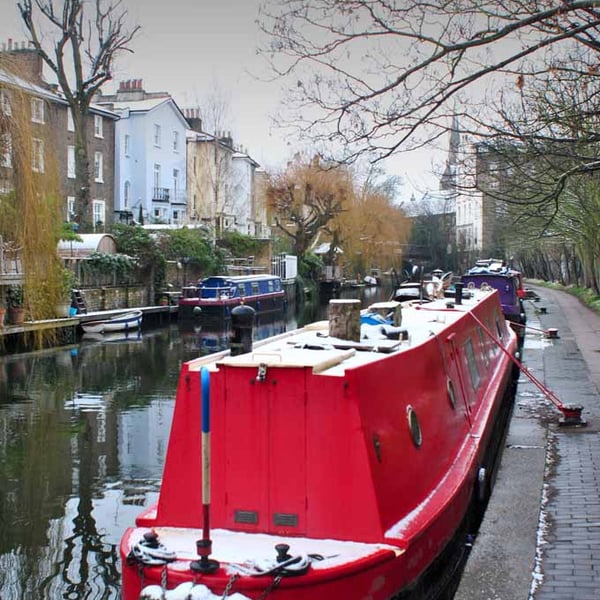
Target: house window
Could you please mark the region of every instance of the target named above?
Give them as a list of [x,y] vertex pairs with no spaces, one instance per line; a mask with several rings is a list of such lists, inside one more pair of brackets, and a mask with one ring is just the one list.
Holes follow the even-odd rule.
[[129,181],[124,182],[123,204],[123,208],[126,209],[129,207],[130,201],[130,193],[131,185]]
[[72,110],[70,107],[67,110],[67,130],[71,132],[75,132],[75,128]]
[[76,178],[76,171],[75,150],[75,146],[68,146],[67,174],[68,178]]
[[173,134],[173,150],[174,152],[178,152],[179,150],[179,138],[178,131],[174,131]]
[[10,134],[4,134],[0,136],[0,167],[11,168],[12,166],[12,144]]
[[38,123],[44,123],[44,103],[42,99],[38,98],[31,98],[31,121]]
[[124,155],[129,157],[130,153],[130,135],[125,133],[124,138]]
[[93,215],[94,231],[99,230],[103,230],[105,222],[105,202],[102,200],[93,200]]
[[12,111],[9,96],[7,91],[3,89],[0,89],[0,111],[6,116],[12,116]]
[[45,168],[44,165],[44,144],[42,139],[32,138],[32,169],[34,172],[43,173]]
[[73,196],[68,196],[67,199],[67,221],[71,221],[75,216],[75,197]]
[[173,169],[173,199],[174,201],[178,201],[178,192],[179,184],[178,186],[179,174],[179,170],[177,169]]
[[103,156],[101,152],[95,152],[94,157],[94,173],[95,181],[99,183],[103,183]]
[[98,115],[94,115],[94,134],[96,138],[103,138],[103,120],[102,116]]
[[154,124],[154,146],[156,147],[160,147],[161,145],[161,129],[160,125],[156,124]]
[[154,176],[154,187],[156,191],[160,186],[161,182],[161,168],[160,164],[154,164],[153,174]]

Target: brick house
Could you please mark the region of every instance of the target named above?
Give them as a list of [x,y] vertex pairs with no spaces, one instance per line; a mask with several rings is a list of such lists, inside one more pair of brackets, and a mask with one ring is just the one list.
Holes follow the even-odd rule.
[[[77,220],[77,216],[74,212],[76,190],[75,173],[75,136],[71,112],[67,102],[55,85],[48,84],[43,77],[43,62],[37,51],[23,43],[14,45],[9,41],[8,46],[3,46],[2,53],[3,64],[8,66],[6,70],[0,70],[0,112],[8,124],[12,118],[12,104],[16,103],[17,97],[26,99],[24,103],[29,105],[31,128],[33,133],[32,146],[32,166],[35,171],[45,171],[50,168],[56,167],[65,221]],[[105,108],[93,105],[90,109],[87,121],[88,156],[91,164],[90,193],[93,215],[92,223],[95,231],[103,232],[112,219],[114,208],[114,155],[115,123],[119,116]],[[0,158],[0,193],[5,193],[13,189],[13,176],[10,133],[5,131]]]

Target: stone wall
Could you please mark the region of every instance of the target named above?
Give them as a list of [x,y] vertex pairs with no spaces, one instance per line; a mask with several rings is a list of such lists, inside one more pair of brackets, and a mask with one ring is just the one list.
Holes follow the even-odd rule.
[[148,298],[148,290],[143,286],[132,286],[128,287],[114,287],[92,288],[81,290],[83,294],[88,312],[147,306],[155,305],[155,301]]

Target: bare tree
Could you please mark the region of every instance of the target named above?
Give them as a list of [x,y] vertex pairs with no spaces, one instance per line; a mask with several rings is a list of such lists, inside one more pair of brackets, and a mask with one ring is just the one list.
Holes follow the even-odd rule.
[[127,11],[123,9],[121,0],[18,0],[17,5],[31,41],[45,63],[56,77],[61,90],[72,112],[76,141],[75,151],[77,192],[75,211],[82,230],[86,230],[92,219],[90,196],[90,164],[88,152],[86,124],[90,106],[94,95],[112,76],[115,58],[123,51],[130,51],[129,44],[139,30],[139,26],[127,28]]
[[469,101],[468,113],[476,112],[476,96],[484,107],[481,90],[493,85],[494,75],[509,76],[519,87],[525,77],[551,69],[554,56],[560,56],[569,43],[581,45],[593,52],[599,49],[600,4],[599,0],[504,0],[449,0],[442,2],[416,0],[267,0],[262,7],[261,25],[268,38],[263,53],[268,57],[276,74],[290,78],[290,104],[296,109],[291,117],[302,132],[316,141],[334,143],[342,152],[339,158],[349,161],[368,153],[377,161],[401,151],[417,148],[440,136],[447,128],[457,105]]

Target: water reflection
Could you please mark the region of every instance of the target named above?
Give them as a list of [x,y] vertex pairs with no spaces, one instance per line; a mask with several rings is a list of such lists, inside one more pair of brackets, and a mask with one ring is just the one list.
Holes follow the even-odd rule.
[[[175,325],[158,331],[108,337],[86,336],[76,345],[19,355],[0,356],[0,596],[1,600],[41,599],[119,599],[120,567],[117,548],[124,529],[132,524],[142,508],[155,502],[161,478],[179,372],[182,362],[227,346],[230,331],[198,323],[186,330]],[[298,315],[259,320],[255,339],[260,339],[326,316],[326,306],[317,303],[305,305]]]

